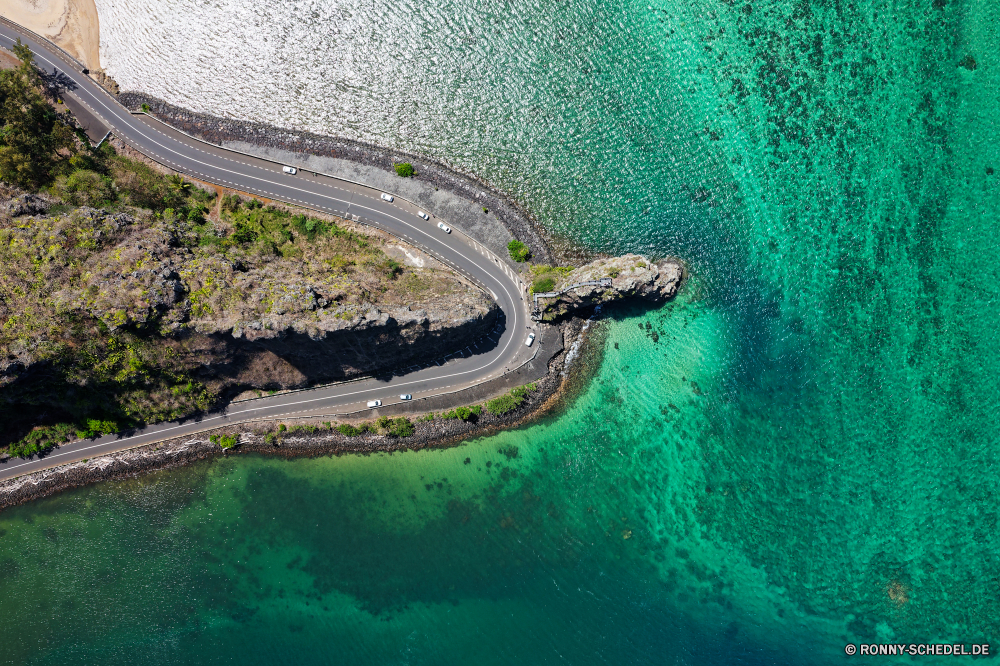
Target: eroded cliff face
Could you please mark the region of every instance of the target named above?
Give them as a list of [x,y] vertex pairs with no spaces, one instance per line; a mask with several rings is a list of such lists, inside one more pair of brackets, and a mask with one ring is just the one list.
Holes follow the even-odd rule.
[[244,389],[288,389],[370,373],[389,372],[454,353],[486,335],[496,325],[499,310],[488,295],[464,281],[423,252],[388,235],[338,218],[309,216],[228,197],[228,209],[207,219],[195,201],[186,210],[169,208],[160,213],[128,206],[114,211],[84,206],[70,208],[60,199],[6,190],[9,196],[0,200],[0,419],[8,420],[26,412],[73,417],[100,412],[141,422],[177,418],[207,407]]
[[443,297],[427,297],[415,305],[384,310],[374,307],[362,308],[351,319],[332,317],[318,321],[293,321],[281,328],[267,320],[213,334],[188,333],[169,342],[179,356],[186,357],[194,375],[206,384],[223,389],[237,387],[272,389],[300,388],[314,383],[345,379],[369,373],[392,372],[454,353],[486,335],[496,324],[499,310],[488,296],[470,288],[463,292]]
[[565,291],[554,297],[539,298],[536,317],[544,321],[555,321],[604,304],[631,298],[637,298],[653,303],[661,303],[676,296],[684,277],[684,265],[677,260],[668,258],[655,263],[640,255],[628,254],[619,257],[600,259],[561,275],[555,282],[551,292],[559,292],[575,284],[606,281],[604,285],[582,285]]

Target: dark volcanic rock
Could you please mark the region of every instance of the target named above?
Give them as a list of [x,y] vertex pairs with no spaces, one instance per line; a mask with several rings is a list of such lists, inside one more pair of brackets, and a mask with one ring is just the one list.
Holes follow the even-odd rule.
[[611,286],[591,285],[579,286],[553,297],[539,299],[541,318],[546,321],[554,321],[597,306],[630,298],[638,298],[654,303],[661,303],[675,296],[684,277],[684,267],[679,261],[672,259],[654,262],[640,255],[629,254],[618,257],[596,260],[563,276],[556,285],[554,291],[560,291],[575,284],[611,278]]
[[49,198],[30,193],[18,196],[0,205],[0,215],[10,217],[17,217],[25,215],[33,215],[44,214],[49,210],[51,203]]

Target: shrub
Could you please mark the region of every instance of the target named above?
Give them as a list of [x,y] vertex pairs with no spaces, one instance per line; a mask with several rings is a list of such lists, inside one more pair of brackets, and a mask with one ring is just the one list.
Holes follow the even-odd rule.
[[279,433],[283,433],[287,431],[287,428],[285,424],[279,424],[278,431]]
[[470,407],[458,407],[442,414],[441,417],[445,419],[460,419],[467,422],[471,421],[475,421],[482,411],[482,407],[478,405]]
[[361,429],[350,424],[341,424],[336,427],[337,431],[346,436],[351,437],[359,436],[366,431],[365,424],[362,424]]
[[534,382],[526,385],[512,389],[509,393],[486,402],[486,409],[491,413],[497,415],[503,415],[515,410],[521,406],[529,393],[537,390],[537,386]]
[[407,163],[394,164],[394,168],[397,174],[401,177],[410,177],[415,174],[415,170],[412,164],[407,162]]
[[389,434],[398,437],[407,437],[412,436],[415,432],[415,427],[411,421],[404,417],[399,417],[394,419],[389,429]]
[[246,244],[254,242],[258,238],[258,233],[244,221],[237,221],[235,225],[235,230],[232,236],[233,242],[240,244]]
[[237,195],[233,194],[229,194],[224,196],[221,202],[221,207],[223,211],[230,212],[235,212],[239,210],[242,204],[242,199]]
[[191,183],[187,182],[180,174],[172,174],[167,177],[167,183],[170,189],[176,192],[185,194],[191,191],[192,187]]
[[111,179],[93,171],[80,169],[67,176],[59,176],[52,188],[52,193],[70,204],[78,206],[82,205],[99,206],[111,202],[116,198]]
[[106,161],[106,168],[109,176],[113,179],[119,198],[130,205],[162,212],[166,208],[180,208],[184,206],[189,196],[201,199],[211,197],[211,195],[201,190],[190,189],[182,191],[171,188],[167,178],[147,165],[115,154],[110,151],[101,151]]
[[510,412],[518,408],[523,402],[523,398],[517,398],[509,393],[486,402],[486,407],[489,412],[496,415],[502,415]]
[[211,443],[218,445],[223,449],[229,449],[234,447],[238,443],[239,437],[238,433],[233,435],[225,435],[221,436],[217,435],[212,435],[209,439]]
[[77,430],[76,434],[79,439],[87,439],[109,434],[114,434],[119,432],[119,426],[114,420],[106,420],[88,419],[81,428]]
[[530,290],[532,294],[549,292],[553,290],[555,286],[555,280],[551,277],[546,277],[538,279],[533,282]]
[[151,109],[151,107],[146,103],[142,103],[141,106],[141,110],[145,113],[150,113]]
[[526,262],[531,256],[529,248],[522,242],[516,239],[512,239],[508,244],[508,250],[511,258],[517,262]]
[[34,429],[18,442],[14,442],[8,445],[8,453],[13,457],[21,457],[26,458],[36,454],[41,454],[55,446],[68,441],[74,430],[72,425],[67,423],[61,423],[52,426],[48,426]]

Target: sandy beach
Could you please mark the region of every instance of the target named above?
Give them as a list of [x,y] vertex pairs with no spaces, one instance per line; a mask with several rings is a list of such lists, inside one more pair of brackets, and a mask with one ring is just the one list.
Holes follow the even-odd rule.
[[99,53],[100,34],[98,14],[94,0],[5,0],[1,15],[51,40],[90,68],[96,70],[101,68]]

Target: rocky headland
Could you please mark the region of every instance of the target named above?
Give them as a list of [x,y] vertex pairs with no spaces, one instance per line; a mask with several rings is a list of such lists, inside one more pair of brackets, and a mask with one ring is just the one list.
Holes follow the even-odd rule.
[[[60,116],[51,129],[58,151],[34,163],[46,165],[16,187],[0,183],[0,417],[2,457],[34,455],[71,439],[113,434],[146,423],[181,419],[216,408],[239,393],[294,389],[369,373],[398,370],[458,351],[483,337],[498,324],[499,309],[488,295],[415,247],[370,227],[209,185],[190,182],[112,140],[97,150],[72,137],[73,118]],[[566,383],[567,335],[576,350],[586,329],[579,317],[603,304],[634,297],[658,303],[675,295],[685,272],[677,260],[652,261],[637,255],[597,260],[579,268],[550,266],[553,254],[522,209],[484,183],[439,164],[369,145],[194,114],[160,104],[158,116],[202,138],[274,159],[297,153],[317,170],[352,164],[346,178],[404,188],[403,195],[437,210],[531,281],[536,292],[556,292],[540,302],[539,352],[527,364],[481,385],[407,404],[393,420],[384,414],[376,422],[302,423],[287,430],[284,424],[242,424],[226,431],[140,448],[27,475],[0,484],[0,507],[69,487],[177,464],[231,450],[289,455],[405,449],[441,444],[523,422],[551,401]],[[419,176],[396,181],[392,165],[413,158]],[[505,255],[513,239],[532,255],[528,265]],[[421,410],[446,410],[411,422],[405,415]],[[31,78],[28,64],[22,63],[18,75]],[[122,99],[136,107],[147,98]],[[586,254],[559,252],[561,258]]]
[[684,265],[677,259],[666,259],[655,262],[641,255],[628,254],[618,257],[597,259],[581,267],[570,270],[560,269],[534,268],[533,293],[554,293],[558,295],[537,298],[538,307],[534,315],[540,321],[554,322],[586,312],[592,311],[599,306],[627,299],[639,299],[655,304],[662,303],[676,296],[685,275]]

